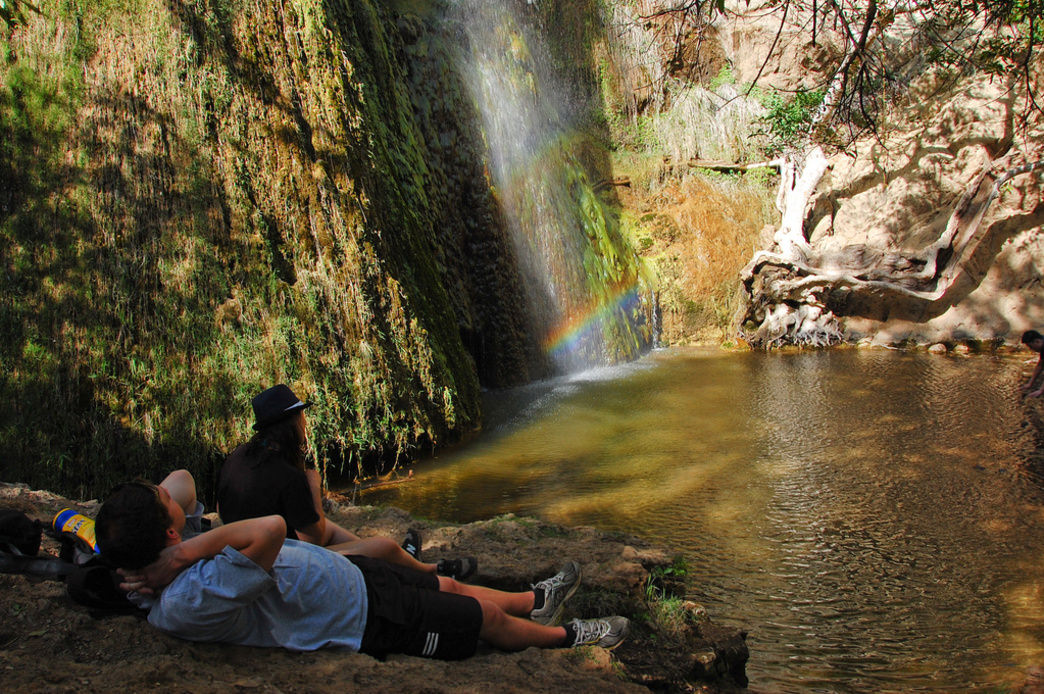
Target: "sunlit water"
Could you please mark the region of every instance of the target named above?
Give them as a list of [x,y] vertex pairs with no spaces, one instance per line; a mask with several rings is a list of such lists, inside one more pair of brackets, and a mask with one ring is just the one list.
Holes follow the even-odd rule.
[[748,629],[750,689],[763,692],[1006,691],[1024,680],[1027,667],[1044,663],[1044,484],[1041,479],[1039,411],[1022,403],[1016,391],[1025,361],[1010,357],[950,357],[879,350],[788,354],[725,354],[709,351],[662,351],[634,364],[487,396],[487,430],[475,443],[417,467],[414,481],[364,494],[363,502],[394,504],[420,516],[463,522],[510,512],[640,535],[688,558],[691,593],[719,621]]

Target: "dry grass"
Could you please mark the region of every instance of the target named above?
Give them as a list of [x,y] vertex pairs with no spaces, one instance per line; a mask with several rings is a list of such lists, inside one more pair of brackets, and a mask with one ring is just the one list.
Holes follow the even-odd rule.
[[669,107],[651,117],[651,128],[661,149],[675,161],[686,161],[690,159],[718,160],[732,162],[756,161],[762,158],[764,139],[759,133],[762,128],[761,120],[766,110],[753,99],[744,98],[733,84],[723,84],[712,90],[697,86],[678,86]]
[[632,160],[632,186],[623,203],[636,215],[631,227],[635,245],[658,272],[662,315],[661,342],[667,345],[729,341],[728,329],[738,298],[738,273],[755,251],[762,229],[773,222],[776,215],[773,204],[775,181],[692,172],[679,176],[664,168],[653,168]]

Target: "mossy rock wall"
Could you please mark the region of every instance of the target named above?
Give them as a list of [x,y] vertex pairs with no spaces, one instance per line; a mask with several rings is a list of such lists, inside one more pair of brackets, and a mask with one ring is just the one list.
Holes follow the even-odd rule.
[[[437,195],[450,201],[439,207],[448,213],[440,225],[446,246],[464,249],[460,256],[474,309],[460,314],[474,313],[482,321],[468,330],[470,352],[477,358],[483,383],[499,384],[634,358],[651,342],[649,293],[637,255],[620,231],[618,202],[611,186],[605,120],[601,115],[598,70],[593,67],[605,29],[597,3],[528,3],[524,0],[403,2],[400,26],[407,49],[415,111],[427,138],[429,167],[446,183]],[[491,348],[497,360],[486,358]]]
[[517,385],[548,375],[549,365],[533,327],[519,266],[486,164],[486,144],[483,137],[481,118],[464,82],[467,77],[461,73],[461,52],[467,50],[461,26],[443,19],[448,12],[445,2],[403,2],[396,24],[403,46],[403,62],[407,67],[409,92],[432,179],[429,192],[437,218],[433,221],[440,248],[439,260],[451,285],[450,296],[466,348],[474,358],[481,383],[494,387]]
[[[45,0],[16,26],[0,25],[0,237],[0,477],[83,497],[102,495],[111,483],[135,475],[157,478],[175,465],[191,469],[208,497],[223,456],[249,433],[251,396],[266,386],[284,381],[316,404],[309,412],[314,451],[324,470],[377,472],[480,428],[479,386],[510,386],[547,375],[552,367],[527,299],[524,280],[490,175],[481,120],[459,69],[461,27],[446,23],[446,0]],[[600,99],[601,8],[597,2],[532,4],[517,0],[518,10],[547,37],[572,113],[582,130],[569,147],[587,239],[582,268],[592,299],[608,301],[618,285],[638,283],[633,253],[620,238],[612,190],[595,197],[595,182],[612,177]],[[640,337],[613,333],[611,358],[630,358]]]
[[321,462],[390,461],[478,426],[478,377],[454,316],[462,305],[436,233],[440,213],[428,196],[433,184],[408,96],[399,39],[379,2],[356,0],[293,0],[255,3],[242,0],[65,0],[43,3],[4,39],[0,75],[0,202],[3,393],[0,403],[0,476],[85,496],[101,494],[110,483],[129,475],[155,475],[172,466],[188,466],[207,487],[223,455],[250,430],[249,398],[263,387],[285,381],[317,404],[310,410],[313,442]]

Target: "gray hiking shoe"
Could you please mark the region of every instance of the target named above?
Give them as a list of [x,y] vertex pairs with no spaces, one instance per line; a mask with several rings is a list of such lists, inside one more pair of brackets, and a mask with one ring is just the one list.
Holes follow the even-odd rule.
[[629,633],[629,619],[619,616],[613,616],[606,618],[582,620],[576,619],[569,623],[574,629],[576,636],[571,646],[575,647],[584,646],[597,646],[611,650],[623,642]]
[[573,560],[565,565],[559,573],[552,577],[539,582],[533,585],[533,589],[543,589],[544,595],[544,603],[542,607],[531,610],[530,617],[533,621],[546,625],[557,625],[561,619],[564,604],[575,592],[580,583],[582,572],[579,564]]

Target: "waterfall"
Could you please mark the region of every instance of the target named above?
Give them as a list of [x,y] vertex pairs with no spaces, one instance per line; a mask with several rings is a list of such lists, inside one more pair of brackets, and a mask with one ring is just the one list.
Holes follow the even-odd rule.
[[652,343],[651,293],[644,288],[639,259],[622,238],[616,218],[598,196],[575,152],[585,134],[574,122],[576,116],[555,78],[546,45],[521,14],[527,10],[514,0],[460,0],[453,5],[465,34],[461,70],[482,121],[487,152],[486,170],[512,240],[526,288],[526,300],[543,345],[557,372],[568,372],[634,358]]

